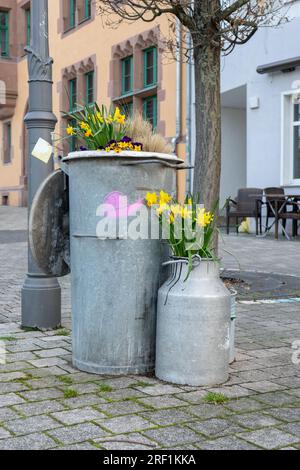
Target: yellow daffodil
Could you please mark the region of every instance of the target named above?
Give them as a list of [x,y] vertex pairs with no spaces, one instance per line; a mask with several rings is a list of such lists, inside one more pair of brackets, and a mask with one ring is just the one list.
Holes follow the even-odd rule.
[[174,219],[175,219],[174,215],[171,213],[169,217],[169,222],[170,224],[174,223]]
[[150,207],[154,205],[157,204],[157,194],[155,192],[151,193],[148,192],[145,197],[147,204]]
[[116,122],[123,125],[125,122],[126,116],[121,114],[119,107],[117,107],[115,111],[115,113],[113,119]]
[[162,204],[170,202],[172,198],[169,194],[163,191],[160,191],[160,204]]
[[210,224],[213,221],[214,215],[202,208],[202,209],[199,210],[197,214],[196,221],[197,225],[201,228],[203,228]]
[[88,128],[85,133],[86,134],[84,134],[86,138],[87,136],[87,138],[91,136],[92,134],[92,132],[90,128]]
[[168,211],[170,210],[170,206],[168,204],[164,203],[162,204],[160,204],[156,211],[158,215],[161,215],[163,212]]
[[67,134],[71,136],[76,134],[75,130],[74,129],[71,125],[68,125],[68,127],[66,129]]
[[124,125],[125,123],[125,115],[121,115],[123,116],[119,116],[116,121],[118,123]]
[[191,198],[189,198],[188,201],[188,205],[192,205],[192,203],[193,203]]
[[178,204],[174,204],[170,206],[170,209],[174,216],[182,214],[181,213],[181,206]]
[[181,212],[180,214],[183,220],[184,219],[191,217],[192,213],[192,211],[187,208],[189,207],[183,206],[181,208]]
[[100,112],[97,112],[96,116],[100,123],[103,123],[104,121],[104,120]]
[[89,125],[83,121],[80,123],[80,125],[81,129],[85,130],[89,129]]

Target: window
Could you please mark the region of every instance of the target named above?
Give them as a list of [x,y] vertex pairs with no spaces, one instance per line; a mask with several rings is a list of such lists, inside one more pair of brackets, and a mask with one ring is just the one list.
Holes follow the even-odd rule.
[[9,204],[9,196],[7,195],[2,195],[2,205],[4,206],[8,206]]
[[133,56],[125,57],[122,61],[122,95],[129,93],[133,90]]
[[31,12],[30,8],[29,8],[25,10],[26,22],[26,45],[29,46],[31,41]]
[[70,28],[74,28],[76,24],[76,0],[69,0],[70,2],[70,7],[69,5],[70,10],[70,14],[69,18],[70,20],[70,25],[69,23]]
[[281,185],[300,185],[300,89],[282,93],[282,109],[281,132]]
[[9,55],[9,12],[7,11],[0,11],[0,55],[3,57],[8,57]]
[[159,103],[157,97],[161,89],[161,84],[157,82],[160,79],[159,68],[161,57],[156,38],[157,32],[154,30],[150,30],[142,36],[138,35],[116,44],[112,48],[112,55],[113,63],[110,74],[110,94],[112,98],[113,104],[120,107],[126,116],[131,116],[138,112],[145,117],[152,125],[154,129],[158,128],[160,132],[165,133],[162,123],[158,118],[158,109]]
[[150,96],[152,97],[148,97],[143,100],[143,115],[144,119],[148,120],[152,125],[153,129],[155,129],[157,125],[157,97],[155,96]]
[[300,181],[300,101],[299,99],[299,103],[294,103],[293,106],[293,179],[299,179]]
[[11,124],[12,123],[8,122],[3,124],[3,164],[7,164],[11,162]]
[[144,51],[144,87],[148,87],[156,84],[157,82],[157,52],[156,47],[152,47],[145,50]]
[[85,0],[85,19],[91,18],[91,0]]
[[92,15],[92,0],[61,0],[63,3],[63,26],[65,33],[75,28],[87,20],[91,19]]
[[94,103],[94,71],[92,71],[85,74],[85,99],[86,105],[89,105]]
[[72,111],[76,109],[77,103],[77,79],[75,78],[70,80],[69,81],[69,110]]

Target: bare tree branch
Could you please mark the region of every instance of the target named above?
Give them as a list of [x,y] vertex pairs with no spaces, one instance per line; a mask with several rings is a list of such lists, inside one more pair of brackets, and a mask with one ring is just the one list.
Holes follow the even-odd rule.
[[249,0],[238,0],[234,2],[229,6],[223,10],[221,10],[221,15],[220,13],[219,19],[220,21],[229,17],[235,12],[245,5],[249,3]]
[[170,36],[165,42],[167,50],[171,51],[172,47],[176,50],[179,46],[176,41],[172,24],[176,18],[180,21],[183,30],[190,34],[192,39],[192,47],[207,47],[211,45],[218,47],[227,54],[228,50],[227,43],[231,51],[235,45],[244,44],[253,36],[259,27],[273,24],[278,25],[284,18],[281,13],[284,0],[225,0],[207,1],[197,0],[193,1],[187,0],[97,0],[99,13],[106,18],[106,24],[112,27],[118,26],[122,21],[131,22],[142,20],[147,23],[151,23],[160,16],[165,15],[169,16],[170,30]]

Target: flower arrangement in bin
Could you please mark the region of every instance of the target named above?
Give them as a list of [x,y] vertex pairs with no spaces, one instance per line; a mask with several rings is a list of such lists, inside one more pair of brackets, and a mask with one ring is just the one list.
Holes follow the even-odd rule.
[[145,197],[145,201],[148,207],[155,208],[160,223],[162,227],[162,232],[163,238],[166,238],[171,250],[173,257],[188,259],[189,269],[189,274],[192,268],[193,258],[195,256],[206,259],[216,259],[213,244],[214,236],[217,229],[215,213],[207,210],[202,205],[198,203],[198,199],[191,195],[187,195],[183,204],[164,191],[160,191],[160,193],[152,192],[148,192]]
[[66,128],[66,138],[72,138],[74,135],[82,144],[79,150],[99,150],[116,154],[126,151],[138,152],[143,151],[167,153],[172,153],[172,147],[166,143],[165,139],[157,133],[153,132],[151,124],[143,119],[141,115],[137,112],[132,118],[126,118],[126,115],[121,113],[119,107],[113,108],[114,107],[106,108],[103,104],[100,108],[97,103],[73,110],[73,112],[63,113],[63,115],[70,122],[74,122],[74,125],[69,124]]

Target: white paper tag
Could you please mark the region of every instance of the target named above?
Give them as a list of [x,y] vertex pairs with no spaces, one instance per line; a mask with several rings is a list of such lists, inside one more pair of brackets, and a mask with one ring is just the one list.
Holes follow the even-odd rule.
[[48,143],[48,142],[41,138],[39,138],[32,152],[32,156],[42,161],[46,164],[48,163],[53,151],[52,145]]

